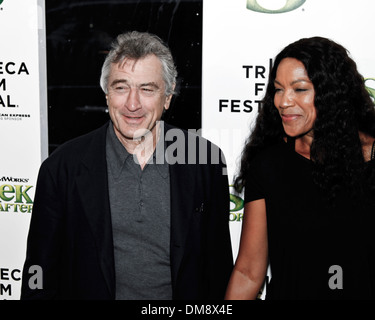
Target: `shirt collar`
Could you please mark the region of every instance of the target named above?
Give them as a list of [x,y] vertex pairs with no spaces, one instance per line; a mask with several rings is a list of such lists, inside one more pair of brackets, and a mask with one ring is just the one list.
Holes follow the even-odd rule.
[[[117,176],[120,174],[126,162],[131,157],[131,161],[134,161],[132,153],[131,155],[122,144],[116,135],[114,129],[113,124],[114,123],[110,122],[107,133],[107,151],[110,155],[110,163],[111,169],[114,175]],[[164,124],[162,121],[160,124],[162,128],[155,150],[152,156],[149,160],[146,166],[150,165],[150,161],[152,166],[157,164],[158,170],[162,177],[166,178],[168,175],[168,169],[167,170],[161,167],[168,167],[167,159],[166,161],[165,157],[166,143],[164,137]]]
[[117,177],[120,173],[124,165],[128,158],[132,156],[121,143],[117,137],[114,130],[112,121],[110,122],[107,133],[107,151],[109,154],[110,159],[110,163],[112,171]]

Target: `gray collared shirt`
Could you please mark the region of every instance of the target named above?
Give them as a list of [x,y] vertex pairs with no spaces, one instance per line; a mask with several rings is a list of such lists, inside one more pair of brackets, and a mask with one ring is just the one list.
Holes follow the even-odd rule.
[[[143,169],[126,150],[117,137],[111,123],[107,131],[106,150],[110,204],[112,221],[115,259],[116,283],[116,299],[172,299],[170,260],[170,194],[169,167],[166,161],[156,161],[155,152]],[[164,142],[160,138],[158,147]]]

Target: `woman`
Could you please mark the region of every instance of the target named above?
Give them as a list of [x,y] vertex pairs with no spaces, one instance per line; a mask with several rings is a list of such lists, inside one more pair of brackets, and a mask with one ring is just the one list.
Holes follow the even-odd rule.
[[375,116],[374,105],[365,88],[363,79],[357,70],[356,64],[341,45],[325,38],[313,37],[290,44],[277,55],[271,72],[265,97],[257,118],[256,125],[246,144],[242,157],[240,171],[235,180],[235,186],[238,191],[245,187],[245,209],[239,253],[226,294],[226,299],[255,299],[265,279],[268,263],[271,269],[271,280],[266,289],[266,299],[347,299],[375,297],[375,238],[373,229],[375,220],[375,162],[374,158]]

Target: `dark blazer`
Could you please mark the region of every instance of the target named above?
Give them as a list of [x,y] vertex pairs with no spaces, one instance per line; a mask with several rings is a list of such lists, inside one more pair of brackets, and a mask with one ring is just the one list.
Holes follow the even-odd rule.
[[[41,166],[38,178],[28,238],[26,259],[23,271],[21,299],[115,299],[115,280],[114,253],[108,187],[106,156],[106,136],[108,124],[97,130],[68,142],[55,151]],[[171,235],[170,246],[173,299],[222,299],[231,273],[233,263],[229,229],[229,191],[225,165],[221,162],[217,164],[189,164],[177,163],[170,166],[171,206]],[[30,289],[28,283],[33,274],[28,272],[31,265],[40,265],[43,271],[43,289]],[[199,141],[204,144],[206,140],[184,131],[185,147],[187,151],[188,141],[195,141],[199,152]],[[208,163],[210,163],[211,149],[219,150],[216,146],[208,142]],[[165,124],[165,132],[173,128]],[[168,142],[171,147],[174,141]],[[199,153],[194,159],[199,159]]]

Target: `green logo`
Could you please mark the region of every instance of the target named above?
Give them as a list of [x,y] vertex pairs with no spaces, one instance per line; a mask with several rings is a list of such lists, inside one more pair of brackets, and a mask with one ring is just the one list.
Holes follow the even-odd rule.
[[244,207],[244,201],[241,196],[242,195],[237,194],[236,191],[233,190],[233,186],[230,185],[230,196],[231,208],[229,214],[229,221],[232,222],[241,222],[243,217],[243,214],[242,210]]
[[0,0],[0,6],[2,4],[4,0]]
[[[371,98],[375,101],[375,89],[367,85],[365,85],[366,89],[368,92]],[[375,78],[367,78],[364,80],[366,84],[367,81],[375,81]]]
[[230,194],[230,202],[235,205],[234,206],[230,211],[233,212],[241,210],[244,208],[244,200],[240,197],[236,195],[232,194]]
[[5,184],[0,186],[0,212],[32,213],[33,201],[27,192],[34,186],[25,185],[21,185]]
[[285,4],[282,8],[274,10],[275,9],[269,9],[265,8],[259,4],[257,0],[247,0],[247,9],[257,12],[264,13],[273,14],[284,13],[292,11],[298,8],[303,5],[306,1],[307,0],[287,0]]

